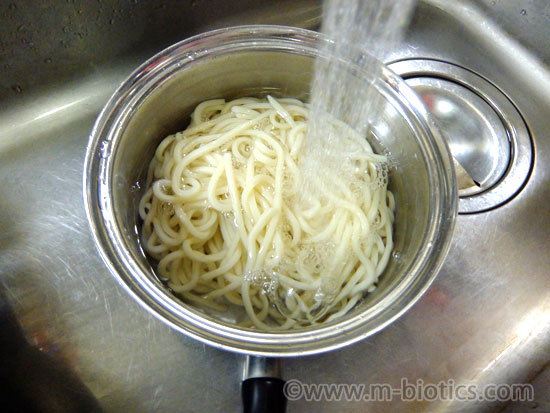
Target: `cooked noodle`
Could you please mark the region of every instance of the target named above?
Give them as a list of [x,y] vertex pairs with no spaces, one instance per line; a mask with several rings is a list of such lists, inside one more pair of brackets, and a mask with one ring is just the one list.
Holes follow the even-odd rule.
[[338,121],[331,124],[342,137],[342,145],[353,144],[360,148],[341,170],[319,171],[317,179],[307,185],[315,191],[304,195],[301,186],[301,163],[309,106],[295,99],[275,99],[270,96],[266,99],[243,98],[227,102],[220,99],[203,102],[196,107],[186,130],[167,137],[161,142],[149,167],[146,192],[140,201],[139,212],[143,222],[142,238],[145,249],[158,262],[157,271],[174,292],[193,305],[223,311],[231,304],[244,307],[248,318],[240,324],[263,329],[286,329],[333,320],[346,314],[367,291],[371,291],[388,262],[392,247],[394,199],[387,187],[387,159],[374,153],[367,141]]

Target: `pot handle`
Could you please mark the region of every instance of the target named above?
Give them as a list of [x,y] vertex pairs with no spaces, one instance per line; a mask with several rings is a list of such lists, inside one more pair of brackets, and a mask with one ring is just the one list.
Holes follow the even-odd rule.
[[287,400],[283,391],[285,381],[281,377],[282,364],[281,359],[251,356],[247,356],[245,362],[242,386],[241,389],[244,413],[285,413]]

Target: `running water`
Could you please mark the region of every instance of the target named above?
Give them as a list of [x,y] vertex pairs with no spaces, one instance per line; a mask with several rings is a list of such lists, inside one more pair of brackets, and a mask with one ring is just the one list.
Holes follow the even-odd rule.
[[325,0],[322,32],[330,39],[334,41],[323,46],[322,55],[332,56],[328,59],[317,59],[311,93],[311,107],[306,145],[301,164],[304,192],[306,196],[313,195],[318,189],[311,187],[311,182],[319,181],[319,174],[325,171],[330,174],[337,170],[343,174],[350,168],[354,168],[353,161],[361,153],[362,149],[357,140],[342,141],[342,130],[333,126],[334,120],[342,121],[363,138],[368,136],[369,120],[376,115],[376,109],[374,88],[343,62],[350,62],[363,70],[374,74],[381,69],[378,61],[383,61],[403,35],[416,0]]
[[[322,230],[298,247],[299,253],[286,263],[284,258],[277,262],[276,270],[267,268],[247,275],[246,281],[265,292],[271,302],[284,317],[302,322],[316,322],[328,316],[328,320],[350,310],[358,298],[350,296],[345,308],[335,310],[337,297],[341,302],[342,290],[354,288],[361,293],[374,291],[379,271],[379,260],[384,263],[384,258],[371,258],[372,251],[392,251],[391,235],[386,234],[383,241],[379,224],[390,219],[387,215],[376,216],[376,207],[387,199],[378,201],[379,189],[387,187],[388,157],[374,154],[366,139],[369,133],[370,120],[377,117],[377,92],[373,85],[381,69],[380,61],[384,61],[402,35],[408,23],[415,0],[325,0],[322,32],[333,41],[323,45],[320,58],[316,59],[311,91],[310,107],[305,144],[299,162],[301,190],[297,200],[301,209],[321,214],[325,220],[329,231]],[[318,276],[319,288],[315,291],[302,291],[294,285],[280,286],[278,273],[290,274],[306,267],[312,284]],[[360,233],[353,224],[330,229],[331,213],[340,213],[340,208],[350,208],[358,222],[369,219],[373,230]],[[337,254],[343,258],[341,262],[353,262],[358,259],[362,262],[350,279],[343,280],[340,275],[342,267],[331,260]],[[349,251],[337,252],[338,244],[325,240],[324,232],[335,233],[350,242]],[[365,199],[373,200],[368,212],[361,209]],[[368,72],[373,80],[369,83],[362,71]],[[302,308],[303,316],[295,316],[296,308]],[[286,289],[283,298],[280,293],[281,288]],[[357,276],[363,277],[359,284]]]

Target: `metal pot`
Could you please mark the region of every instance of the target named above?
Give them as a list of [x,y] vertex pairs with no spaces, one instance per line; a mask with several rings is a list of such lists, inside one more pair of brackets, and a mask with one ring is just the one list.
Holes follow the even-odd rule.
[[183,129],[193,108],[202,101],[213,98],[272,94],[276,96],[289,96],[307,100],[314,59],[322,54],[319,45],[327,40],[317,33],[300,29],[276,26],[249,26],[218,30],[190,38],[159,53],[132,73],[109,100],[94,126],[87,149],[84,177],[86,211],[96,243],[106,264],[122,286],[145,308],[158,318],[177,330],[216,347],[248,354],[270,356],[297,356],[335,349],[362,339],[382,329],[410,308],[432,282],[448,250],[457,210],[457,193],[451,157],[446,145],[417,95],[397,76],[381,64],[376,73],[363,72],[351,65],[362,85],[374,84],[380,109],[373,123],[373,131],[379,140],[374,145],[381,146],[391,154],[394,166],[390,174],[390,187],[396,199],[396,220],[394,226],[394,253],[375,291],[367,296],[346,316],[328,324],[284,332],[267,332],[238,327],[229,321],[223,321],[179,300],[156,275],[140,244],[137,204],[144,190],[143,184],[147,168],[156,147],[166,135]]

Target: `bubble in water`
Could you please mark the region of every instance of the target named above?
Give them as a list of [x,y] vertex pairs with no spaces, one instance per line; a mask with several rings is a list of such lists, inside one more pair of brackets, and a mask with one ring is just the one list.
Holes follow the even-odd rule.
[[526,9],[521,9],[520,14],[523,16],[527,15],[527,13]]
[[376,188],[382,188],[388,185],[389,175],[389,163],[387,162],[377,162],[376,165],[376,178],[374,182]]
[[318,243],[309,243],[303,244],[299,247],[298,260],[298,266],[311,273],[312,274],[322,275],[325,270],[326,272],[326,259],[331,256],[332,253],[336,247],[334,243],[330,242],[320,242]]
[[316,251],[315,247],[311,245],[306,245],[301,248],[298,259],[302,265],[310,271],[315,273],[319,273],[321,266],[321,258],[320,254]]
[[239,170],[243,165],[243,163],[236,158],[237,157],[232,156],[232,165],[234,169]]
[[243,275],[243,280],[248,283],[252,286],[260,289],[262,292],[271,296],[275,294],[279,285],[278,274],[270,269],[261,269],[248,272]]
[[286,218],[282,218],[282,222],[280,225],[282,237],[284,242],[289,243],[293,242],[293,236],[292,227]]
[[317,302],[328,303],[332,301],[336,296],[338,289],[338,284],[337,280],[332,277],[327,277],[322,280],[321,285],[317,291],[314,296],[314,300]]
[[223,211],[222,214],[223,217],[231,220],[234,219],[234,213],[231,211]]
[[376,216],[372,224],[374,228],[379,229],[381,228],[381,221],[382,223],[380,212],[378,211]]
[[162,208],[163,212],[169,215],[173,215],[174,213],[174,207],[172,203],[170,202],[164,202],[166,203],[162,203]]
[[320,289],[315,293],[314,300],[317,302],[321,302],[325,301],[325,295],[321,289]]

